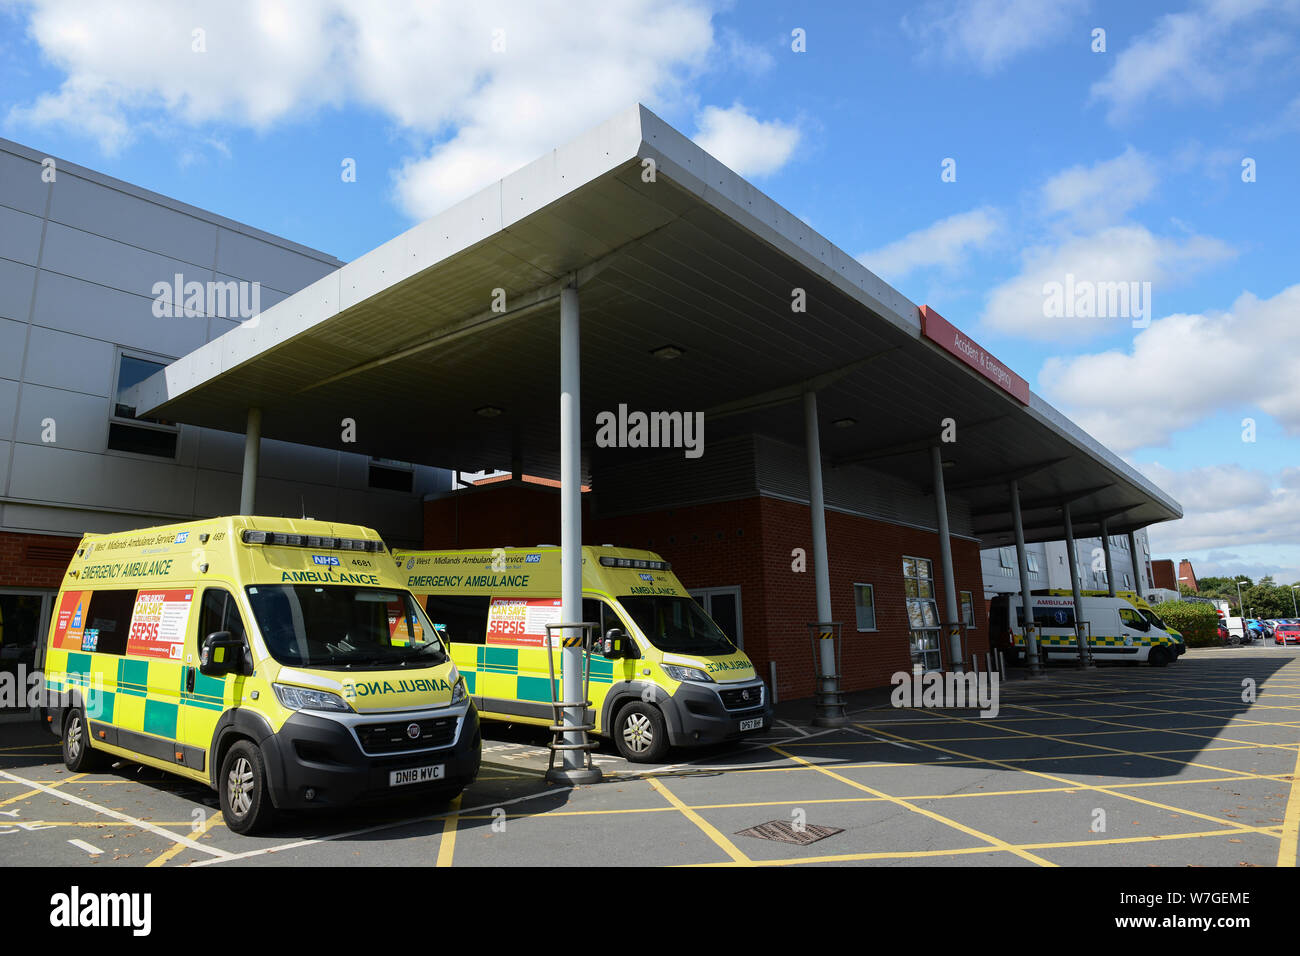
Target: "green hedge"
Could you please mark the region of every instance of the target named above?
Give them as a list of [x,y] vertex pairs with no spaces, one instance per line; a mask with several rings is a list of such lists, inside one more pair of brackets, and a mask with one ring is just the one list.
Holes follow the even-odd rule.
[[1213,605],[1196,602],[1170,601],[1159,604],[1154,607],[1156,614],[1172,627],[1181,632],[1188,647],[1222,646],[1222,642],[1217,635],[1218,616]]

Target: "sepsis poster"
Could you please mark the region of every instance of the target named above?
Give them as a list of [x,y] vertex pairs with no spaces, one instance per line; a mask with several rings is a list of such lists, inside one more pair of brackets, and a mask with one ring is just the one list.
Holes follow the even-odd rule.
[[133,610],[126,653],[157,659],[181,660],[192,602],[192,589],[180,590],[142,590],[138,592]]
[[[546,639],[545,625],[560,622],[561,601],[556,599],[494,598],[490,606],[486,642],[490,644],[543,647]],[[552,641],[559,642],[558,633]]]

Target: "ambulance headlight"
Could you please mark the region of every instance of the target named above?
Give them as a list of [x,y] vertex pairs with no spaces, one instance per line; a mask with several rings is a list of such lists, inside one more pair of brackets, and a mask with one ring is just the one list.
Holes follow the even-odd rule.
[[681,681],[713,682],[712,678],[701,669],[670,664],[662,664],[663,669],[672,680]]
[[272,685],[277,698],[283,706],[292,710],[309,710],[333,712],[352,712],[352,708],[338,695],[325,691],[276,683]]
[[455,705],[462,703],[467,699],[467,693],[464,680],[459,678],[453,688],[450,704]]

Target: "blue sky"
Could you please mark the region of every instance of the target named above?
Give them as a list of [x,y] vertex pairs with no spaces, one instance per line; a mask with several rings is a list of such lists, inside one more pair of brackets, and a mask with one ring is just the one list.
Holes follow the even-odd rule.
[[[379,5],[342,0],[200,3],[0,0],[0,135],[349,259],[635,101],[644,102],[914,300],[932,305],[1026,377],[1034,388],[1183,501],[1185,520],[1150,529],[1155,554],[1191,558],[1200,574],[1237,572],[1300,580],[1300,381],[1291,364],[1300,353],[1300,185],[1300,1],[1203,0],[1167,5],[1071,0],[963,0],[866,4],[718,3],[705,0]],[[1148,315],[1049,316],[1045,288],[1069,275],[1078,283],[1151,283]],[[356,182],[340,178],[343,158],[356,159]]]

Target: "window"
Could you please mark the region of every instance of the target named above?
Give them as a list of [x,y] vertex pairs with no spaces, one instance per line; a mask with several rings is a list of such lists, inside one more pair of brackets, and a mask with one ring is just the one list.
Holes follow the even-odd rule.
[[941,656],[939,646],[939,620],[934,593],[933,569],[932,560],[903,556],[903,568],[906,606],[909,624],[909,636],[913,665],[919,665],[926,671],[941,669]]
[[1123,575],[1123,586],[1125,590],[1131,589],[1131,578],[1129,573],[1125,572]]
[[408,493],[413,492],[414,480],[414,469],[412,465],[385,459],[370,459],[368,482],[370,488]]
[[1015,561],[1013,549],[1006,547],[1000,548],[1000,563],[1002,568],[1007,569],[1012,569],[1015,565]]
[[223,588],[210,587],[205,590],[202,600],[196,641],[200,652],[208,635],[222,631],[229,632],[233,638],[242,641],[246,640],[245,628],[234,596]]
[[874,603],[874,589],[872,584],[854,584],[853,588],[856,616],[856,629],[860,632],[877,631]]
[[82,640],[82,650],[106,654],[123,655],[126,650],[137,593],[133,588],[93,591],[87,611]]
[[1034,552],[1027,551],[1026,555],[1027,563],[1027,570],[1031,573],[1039,573],[1040,567],[1038,559],[1038,555]]
[[1119,608],[1119,616],[1123,624],[1128,627],[1139,630],[1148,630],[1150,625],[1146,621],[1137,611],[1131,608]]
[[599,631],[594,638],[599,641],[611,630],[616,629],[623,633],[622,648],[626,656],[633,659],[641,657],[635,639],[630,636],[628,630],[610,605],[603,601],[586,597],[583,601],[583,621],[601,624]]
[[128,403],[124,392],[164,368],[163,362],[124,353],[119,353],[107,445],[109,449],[154,457],[175,459],[180,429],[175,424],[155,418],[137,416],[135,407]]
[[972,592],[968,591],[959,592],[962,623],[968,628],[975,628],[975,613]]
[[486,596],[429,595],[425,606],[433,627],[446,641],[453,643],[485,644],[490,598]]

